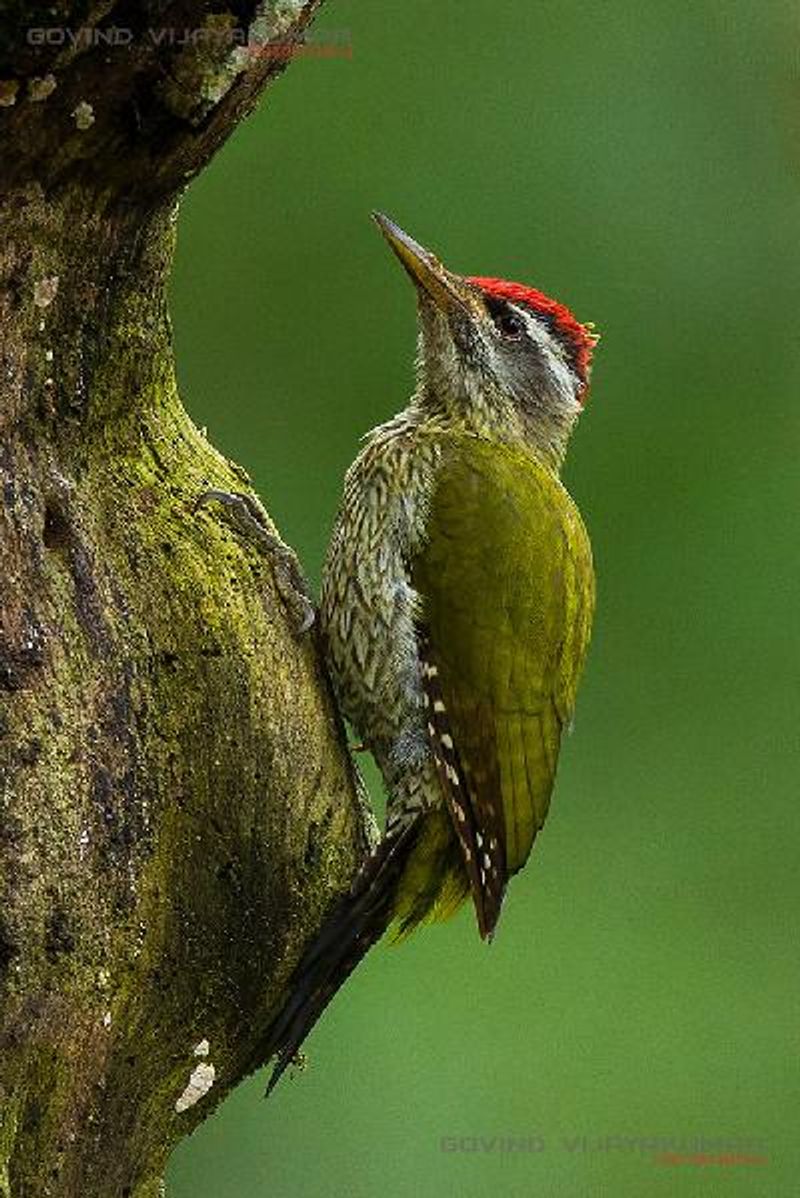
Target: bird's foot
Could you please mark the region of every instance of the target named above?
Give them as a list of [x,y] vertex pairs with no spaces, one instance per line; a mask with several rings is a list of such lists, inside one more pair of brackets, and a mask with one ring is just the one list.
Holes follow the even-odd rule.
[[316,619],[315,608],[297,556],[291,548],[284,543],[268,528],[266,513],[256,498],[250,494],[211,489],[201,493],[194,506],[194,511],[214,501],[225,506],[236,526],[243,535],[254,541],[260,550],[271,559],[276,587],[291,618],[295,635],[300,637],[309,631]]

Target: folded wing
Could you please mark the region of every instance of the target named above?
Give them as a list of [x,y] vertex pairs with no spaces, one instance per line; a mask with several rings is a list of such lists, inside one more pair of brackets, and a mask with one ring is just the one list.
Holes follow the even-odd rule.
[[549,807],[563,727],[569,722],[589,636],[594,603],[594,580],[589,542],[576,508],[558,479],[536,458],[518,449],[463,436],[457,440],[441,463],[429,514],[427,542],[413,564],[413,581],[424,602],[420,643],[429,716],[429,730],[450,815],[464,853],[481,933],[489,936],[496,924],[506,880],[524,865]]

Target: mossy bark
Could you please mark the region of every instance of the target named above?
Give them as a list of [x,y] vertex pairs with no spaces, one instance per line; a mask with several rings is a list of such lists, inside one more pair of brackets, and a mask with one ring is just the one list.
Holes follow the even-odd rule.
[[[31,44],[19,30],[54,22],[52,5],[12,5],[0,17],[0,74],[15,102],[0,108],[0,1197],[151,1198],[170,1150],[245,1075],[289,973],[334,895],[346,887],[371,838],[371,826],[328,690],[314,633],[298,640],[275,588],[269,561],[213,508],[193,509],[204,488],[248,489],[244,472],[220,456],[189,420],[177,395],[165,294],[173,254],[177,191],[207,160],[287,57],[215,60],[212,88],[202,63],[187,64],[180,47],[88,45],[78,52]],[[105,4],[57,4],[62,27],[201,27],[209,15],[202,3]],[[287,40],[299,38],[317,3],[236,5],[236,25]],[[199,1065],[210,1090],[190,1107],[178,1102]],[[166,76],[180,81],[182,99],[146,88]],[[73,113],[82,101],[101,114],[88,128]]]

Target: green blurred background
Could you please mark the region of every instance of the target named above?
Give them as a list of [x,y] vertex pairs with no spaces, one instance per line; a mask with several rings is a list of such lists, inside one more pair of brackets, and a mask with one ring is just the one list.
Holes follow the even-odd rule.
[[[412,382],[413,291],[367,217],[382,208],[461,271],[517,277],[556,295],[603,330],[592,395],[568,459],[567,480],[592,532],[599,578],[599,612],[574,735],[567,744],[551,816],[528,868],[512,885],[496,943],[480,945],[470,911],[396,949],[376,948],[309,1040],[310,1067],[262,1103],[263,1076],[248,1082],[176,1153],[167,1179],[170,1198],[285,1198],[470,1195],[789,1195],[797,1192],[797,863],[791,833],[797,821],[798,658],[797,621],[800,90],[796,4],[579,2],[330,0],[314,29],[317,43],[351,44],[352,56],[297,61],[195,186],[184,203],[173,307],[181,382],[189,409],[219,447],[243,464],[316,581],[343,474],[364,431],[402,407]],[[652,1152],[608,1139],[734,1139],[764,1161],[747,1165],[657,1164]]]

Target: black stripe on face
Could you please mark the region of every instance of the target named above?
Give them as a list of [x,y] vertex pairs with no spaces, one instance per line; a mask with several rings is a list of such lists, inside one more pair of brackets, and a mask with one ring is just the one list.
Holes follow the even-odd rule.
[[512,351],[515,345],[534,351],[537,356],[542,352],[541,341],[531,334],[527,323],[532,320],[551,340],[550,352],[561,355],[574,375],[579,380],[577,348],[569,335],[564,333],[553,313],[538,310],[521,303],[517,305],[499,297],[484,295],[484,302],[502,342]]
[[498,332],[505,340],[511,341],[520,340],[527,336],[524,317],[514,306],[505,300],[490,296],[485,296],[484,298],[487,309]]
[[563,350],[567,364],[575,375],[580,378],[578,367],[578,350],[572,338],[562,329],[553,313],[538,310],[530,308],[529,313],[547,332],[555,343]]

